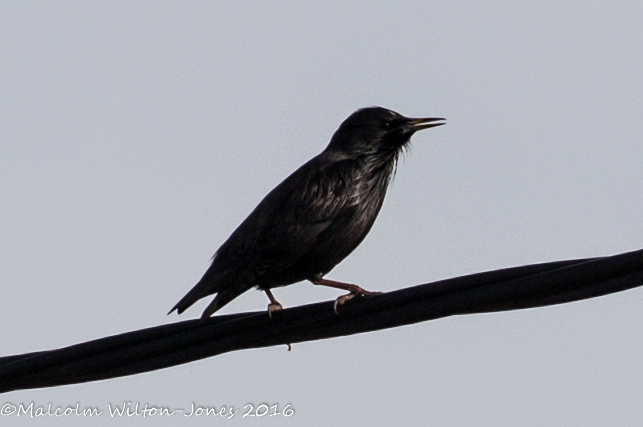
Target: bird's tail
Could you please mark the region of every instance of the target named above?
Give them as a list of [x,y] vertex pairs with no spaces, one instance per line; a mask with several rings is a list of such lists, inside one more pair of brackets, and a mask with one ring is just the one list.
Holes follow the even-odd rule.
[[206,318],[210,316],[215,312],[252,287],[247,285],[247,283],[239,274],[235,279],[235,275],[227,274],[220,274],[213,277],[206,274],[168,313],[169,314],[176,311],[180,314],[201,299],[213,294],[217,294],[213,301],[207,307],[201,318]]
[[226,275],[221,273],[215,274],[209,269],[195,286],[167,313],[170,314],[177,310],[179,315],[199,300],[212,294],[218,292],[225,283],[227,278]]
[[215,292],[210,292],[202,287],[198,286],[202,284],[202,282],[200,282],[192,288],[168,313],[168,315],[175,311],[179,314],[183,313],[187,309],[199,300]]
[[201,319],[203,320],[209,318],[210,316],[244,292],[250,288],[245,287],[235,286],[217,293],[214,299],[206,308],[202,314]]

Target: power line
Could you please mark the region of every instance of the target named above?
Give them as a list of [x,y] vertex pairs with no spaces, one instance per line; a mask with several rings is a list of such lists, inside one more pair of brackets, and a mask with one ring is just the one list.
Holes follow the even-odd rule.
[[125,333],[58,349],[0,358],[0,392],[66,385],[126,376],[174,366],[233,351],[323,339],[373,331],[456,315],[530,308],[576,301],[634,288],[643,284],[643,249],[613,256],[562,261],[517,267],[481,273],[425,284],[377,295],[364,297],[339,307],[339,314],[334,313],[333,302],[318,303],[273,312],[271,319],[266,312],[257,312],[215,316],[204,321],[190,320]]

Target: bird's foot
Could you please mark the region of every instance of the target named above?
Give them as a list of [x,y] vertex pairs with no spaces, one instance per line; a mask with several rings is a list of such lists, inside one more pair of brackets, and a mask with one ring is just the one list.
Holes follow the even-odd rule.
[[283,306],[278,302],[270,290],[271,289],[264,289],[264,291],[268,297],[270,301],[270,303],[268,306],[268,313],[270,318],[272,319],[272,313],[275,311],[283,310]]
[[283,310],[283,306],[279,303],[277,302],[273,302],[268,305],[268,313],[270,318],[272,319],[272,313],[276,311]]
[[348,301],[354,298],[357,294],[353,293],[350,293],[339,297],[335,300],[334,307],[335,314],[338,315],[338,306],[343,304]]
[[334,304],[334,310],[337,316],[338,314],[338,305],[342,305],[348,301],[353,299],[358,296],[371,295],[375,295],[380,294],[383,292],[373,291],[368,291],[358,286],[354,285],[358,289],[347,294],[337,298]]

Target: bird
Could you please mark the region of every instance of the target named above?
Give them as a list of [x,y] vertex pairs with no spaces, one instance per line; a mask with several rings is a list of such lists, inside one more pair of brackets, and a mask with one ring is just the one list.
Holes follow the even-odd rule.
[[410,142],[411,136],[417,131],[446,124],[444,118],[409,118],[389,109],[373,106],[357,110],[343,121],[323,151],[301,166],[270,192],[263,199],[214,254],[211,264],[200,280],[167,314],[177,311],[179,315],[202,298],[217,294],[202,313],[201,320],[206,319],[237,297],[254,287],[265,292],[269,299],[268,313],[272,318],[272,313],[283,308],[272,293],[272,289],[304,281],[349,291],[347,295],[340,296],[335,303],[335,309],[354,297],[375,294],[356,285],[327,279],[323,277],[355,250],[370,231],[383,204],[387,190],[397,168],[398,159]]

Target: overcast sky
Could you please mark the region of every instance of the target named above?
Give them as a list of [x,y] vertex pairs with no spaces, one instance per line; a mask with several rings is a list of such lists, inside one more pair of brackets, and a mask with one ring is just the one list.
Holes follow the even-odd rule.
[[[486,270],[561,259],[608,255],[643,248],[643,2],[496,2],[484,5],[476,1],[386,2],[37,2],[4,2],[0,16],[0,273],[2,295],[0,356],[56,348],[110,335],[200,316],[207,298],[179,317],[165,314],[202,276],[213,253],[270,189],[325,146],[340,122],[358,108],[378,104],[410,116],[446,117],[449,125],[418,133],[397,174],[375,226],[359,248],[326,277],[385,291]],[[522,311],[457,317],[379,332],[330,340],[233,353],[152,373],[79,385],[4,394],[0,403],[95,407],[107,412],[95,420],[3,418],[2,425],[110,425],[107,407],[130,402],[190,411],[191,404],[242,409],[233,419],[166,417],[154,425],[391,425],[400,422],[441,426],[576,426],[637,425],[643,422],[643,289],[636,289],[588,301]],[[274,291],[285,307],[337,298],[340,292],[303,283]],[[295,415],[250,420],[241,418],[245,404],[292,405]],[[226,306],[222,313],[265,310],[268,300],[262,292],[250,291]],[[149,425],[149,420],[134,416],[126,425]]]

